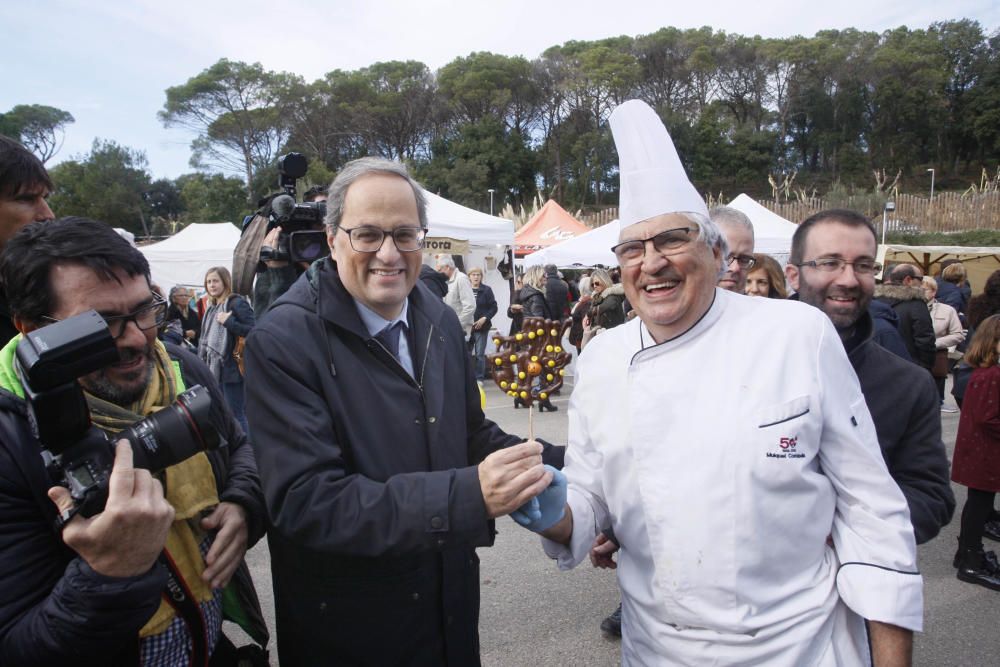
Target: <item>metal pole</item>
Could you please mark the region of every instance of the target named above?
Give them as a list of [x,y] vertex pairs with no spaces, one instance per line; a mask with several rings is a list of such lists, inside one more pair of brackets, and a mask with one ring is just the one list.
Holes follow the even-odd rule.
[[935,169],[933,168],[926,169],[931,173],[930,203],[933,204],[934,195],[935,179]]
[[887,214],[888,210],[885,206],[883,209],[882,240],[882,245],[885,245],[886,234],[887,220]]
[[490,188],[488,191],[490,198],[490,215],[492,216],[494,213],[494,195],[495,189]]

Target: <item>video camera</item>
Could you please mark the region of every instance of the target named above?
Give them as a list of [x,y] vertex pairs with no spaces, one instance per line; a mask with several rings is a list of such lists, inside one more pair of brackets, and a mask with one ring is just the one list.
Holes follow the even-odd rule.
[[92,424],[85,396],[76,379],[119,361],[117,348],[104,320],[97,312],[91,310],[30,332],[19,342],[16,352],[16,368],[25,392],[31,426],[41,444],[43,461],[53,482],[69,489],[75,505],[72,511],[60,519],[60,526],[77,512],[88,518],[102,511],[107,501],[108,483],[115,456],[114,443],[123,437],[131,444],[135,467],[157,472],[183,461],[199,452],[219,447],[218,434],[209,422],[211,398],[204,386],[195,385],[179,395],[174,403],[132,425],[116,435],[109,435]]
[[276,248],[262,247],[260,253],[260,261],[286,261],[311,263],[324,255],[328,250],[323,226],[326,213],[326,202],[295,203],[296,181],[305,175],[307,170],[307,160],[302,154],[293,152],[278,159],[279,185],[283,192],[272,197],[269,203],[267,232],[280,225],[281,229]]

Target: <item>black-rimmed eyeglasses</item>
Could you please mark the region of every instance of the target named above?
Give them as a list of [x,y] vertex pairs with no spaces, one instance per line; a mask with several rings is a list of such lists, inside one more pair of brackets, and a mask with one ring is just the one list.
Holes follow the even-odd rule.
[[389,231],[373,226],[361,226],[353,228],[338,227],[338,230],[343,231],[348,235],[351,246],[355,251],[365,253],[374,253],[379,251],[383,244],[386,236],[391,236],[397,249],[401,252],[413,252],[423,249],[426,230],[420,227],[399,227]]
[[823,272],[830,273],[838,272],[843,270],[845,266],[851,265],[855,273],[859,275],[872,275],[879,272],[882,268],[881,264],[873,260],[861,259],[853,261],[849,261],[839,258],[820,258],[822,259],[805,261],[796,265],[800,267],[805,266],[809,266]]
[[621,266],[633,265],[642,261],[645,255],[647,242],[652,241],[654,249],[662,255],[673,254],[687,245],[692,239],[692,234],[698,232],[696,228],[682,227],[667,230],[648,238],[626,241],[613,246],[611,250],[616,256]]
[[726,265],[729,265],[735,261],[740,269],[744,269],[744,270],[752,268],[755,264],[755,259],[750,255],[740,255],[730,254],[726,259]]
[[[144,306],[129,314],[113,316],[102,315],[114,340],[116,340],[122,336],[129,322],[134,322],[139,329],[144,331],[163,325],[166,320],[167,302],[158,298],[148,305]],[[50,322],[58,322],[62,320],[48,316],[40,316],[44,320]]]

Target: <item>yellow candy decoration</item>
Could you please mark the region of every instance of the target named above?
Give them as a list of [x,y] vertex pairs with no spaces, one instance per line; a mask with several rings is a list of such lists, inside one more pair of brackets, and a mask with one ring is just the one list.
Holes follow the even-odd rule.
[[547,345],[545,349],[547,351],[545,352],[550,352],[550,353],[554,351],[554,347],[551,345]]
[[518,374],[518,378],[522,380],[526,378],[526,375],[524,371],[520,371]]
[[539,361],[538,360],[538,356],[534,355],[532,357],[531,355],[530,361],[535,362]]
[[502,381],[500,384],[501,388],[503,389],[507,389],[509,385],[510,384],[506,381]]
[[547,363],[548,367],[552,368],[553,367],[555,366],[555,361],[553,360],[549,360]]
[[500,366],[502,366],[503,362],[503,359],[499,357],[495,358],[495,365]]
[[537,332],[536,332],[538,336],[543,336],[545,333],[544,329],[538,329]]
[[501,343],[500,339],[498,338],[494,338],[493,341],[495,346],[499,347]]
[[560,353],[563,351],[561,347],[562,346],[557,346],[553,349],[556,353]]
[[545,400],[548,398],[548,394],[544,392],[542,392],[539,394],[539,398],[543,400]]
[[562,376],[566,375],[565,374],[565,370],[564,369],[560,369],[559,371],[559,375]]
[[518,385],[516,382],[512,382],[510,386],[512,387],[510,388],[515,390],[518,389]]
[[519,396],[523,399],[527,399],[528,395],[526,391],[522,391]]
[[512,363],[517,361],[517,357],[515,354],[511,354],[509,357],[510,362],[512,362]]
[[523,340],[523,334],[519,333],[515,335],[515,340],[519,341]]
[[551,382],[554,380],[554,376],[551,374],[547,374],[546,376],[546,380],[549,382]]
[[550,335],[554,336],[558,336],[558,330],[554,329],[553,329],[550,331]]
[[533,332],[529,332],[528,334],[528,338],[531,340],[535,339],[536,338],[536,334]]

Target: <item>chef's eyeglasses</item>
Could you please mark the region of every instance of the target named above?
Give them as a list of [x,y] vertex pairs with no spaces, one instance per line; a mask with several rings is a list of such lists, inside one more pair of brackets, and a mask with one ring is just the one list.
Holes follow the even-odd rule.
[[[115,340],[119,339],[123,334],[129,322],[133,322],[141,330],[145,331],[163,325],[166,320],[167,302],[158,298],[151,303],[129,314],[112,316],[101,315],[108,327],[110,333]],[[43,320],[54,323],[62,320],[48,316],[40,316]]]
[[654,249],[662,255],[674,254],[685,247],[692,239],[692,234],[699,231],[695,228],[683,227],[670,229],[645,239],[632,240],[619,243],[611,248],[618,260],[621,266],[635,265],[641,262],[645,255],[647,242],[652,241]]
[[386,236],[391,236],[398,251],[403,252],[413,252],[423,249],[426,230],[420,227],[399,227],[390,231],[387,231],[375,226],[360,226],[353,228],[338,227],[338,230],[343,231],[348,234],[351,247],[357,252],[368,253],[374,253],[379,251],[383,244]]

